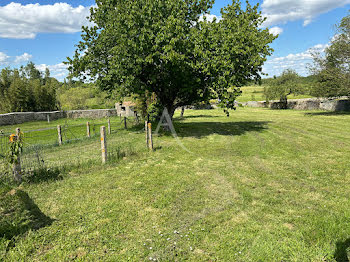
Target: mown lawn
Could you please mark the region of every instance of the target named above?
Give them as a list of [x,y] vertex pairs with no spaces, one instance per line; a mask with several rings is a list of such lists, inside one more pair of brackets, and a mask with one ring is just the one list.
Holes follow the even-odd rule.
[[131,130],[121,130],[109,137],[109,146],[113,148],[128,148],[120,159],[103,166],[99,162],[98,139],[74,143],[48,150],[48,157],[62,155],[69,159],[77,154],[90,155],[94,160],[67,170],[61,179],[22,184],[19,189],[25,191],[49,222],[39,228],[20,233],[12,239],[0,239],[0,261],[147,261],[288,261],[347,261],[350,249],[350,114],[335,114],[322,112],[282,111],[264,109],[240,108],[228,118],[219,110],[186,111],[184,120],[176,119],[175,126],[182,143],[191,153],[184,151],[170,135],[155,137],[156,152],[148,152],[145,148],[144,133],[135,128]]

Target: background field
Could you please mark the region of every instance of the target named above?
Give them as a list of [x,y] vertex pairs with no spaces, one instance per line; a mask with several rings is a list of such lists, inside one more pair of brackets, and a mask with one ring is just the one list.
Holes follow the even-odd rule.
[[47,150],[47,157],[65,156],[67,162],[77,154],[86,159],[93,158],[90,162],[66,169],[62,179],[22,184],[22,188],[51,222],[38,230],[30,230],[11,239],[0,239],[0,260],[9,261],[53,261],[74,260],[137,261],[152,260],[159,261],[346,261],[350,244],[350,173],[350,115],[338,113],[240,108],[228,118],[219,110],[186,110],[184,119],[176,118],[175,127],[182,143],[191,153],[184,151],[172,136],[164,134],[155,138],[156,152],[148,152],[145,147],[144,136],[140,126],[129,130],[122,129],[108,137],[109,146],[124,152],[119,158],[104,166],[99,163],[99,138],[69,144]]
[[[266,99],[263,93],[264,89],[264,86],[254,85],[250,86],[247,86],[241,87],[242,93],[242,95],[237,98],[238,103],[239,102],[258,101],[265,101]],[[288,99],[297,99],[306,98],[310,98],[313,96],[305,95],[295,95],[293,94],[288,96]]]

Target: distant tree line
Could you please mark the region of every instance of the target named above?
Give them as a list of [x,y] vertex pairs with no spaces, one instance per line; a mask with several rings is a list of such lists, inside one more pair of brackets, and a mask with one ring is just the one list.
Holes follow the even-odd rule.
[[50,72],[48,67],[43,75],[31,61],[25,66],[23,66],[19,69],[15,69],[5,68],[1,70],[0,79],[0,112],[14,112],[37,111],[47,111],[56,110],[58,106],[56,98],[56,91],[60,84],[55,78],[50,77]]
[[330,44],[325,50],[324,55],[317,53],[313,53],[314,63],[310,69],[311,75],[307,77],[302,77],[295,72],[294,70],[290,69],[285,70],[280,76],[261,80],[263,85],[265,85],[264,92],[267,101],[273,99],[279,99],[283,108],[287,108],[287,97],[292,94],[297,95],[308,95],[316,97],[331,97],[350,96],[350,15],[346,15],[336,27],[337,29],[337,33],[333,38]]
[[115,101],[109,93],[101,90],[97,87],[95,83],[85,83],[71,79],[64,80],[63,83],[50,76],[50,72],[48,68],[43,73],[36,68],[34,63],[30,62],[26,65],[16,69],[5,68],[0,71],[0,113],[17,112],[25,112],[32,111],[37,112],[42,111],[65,110],[91,109],[108,108],[113,108]]

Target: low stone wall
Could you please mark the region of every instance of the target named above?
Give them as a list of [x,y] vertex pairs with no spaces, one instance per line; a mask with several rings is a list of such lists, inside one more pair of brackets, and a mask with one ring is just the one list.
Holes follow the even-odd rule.
[[7,125],[11,125],[34,121],[47,121],[48,117],[51,120],[56,120],[62,118],[102,118],[112,116],[117,116],[117,111],[114,109],[97,109],[95,110],[80,110],[64,111],[42,112],[16,112],[5,114],[0,114],[0,126]]
[[93,110],[77,110],[65,111],[65,117],[70,118],[101,118],[113,116],[117,116],[117,110],[115,109],[97,109]]
[[[341,97],[339,98],[319,98],[297,99],[292,99],[287,101],[287,109],[304,110],[316,110],[339,111],[350,111],[350,101],[348,97]],[[265,101],[250,101],[245,103],[241,103],[241,105],[250,107],[265,108],[279,109],[282,107],[281,103],[277,100],[273,100],[268,103]]]

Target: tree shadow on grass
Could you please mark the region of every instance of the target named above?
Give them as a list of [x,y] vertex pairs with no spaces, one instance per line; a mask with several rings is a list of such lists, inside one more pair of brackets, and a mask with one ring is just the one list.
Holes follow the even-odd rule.
[[6,193],[3,193],[0,197],[0,237],[3,237],[7,239],[10,239],[14,237],[25,233],[30,230],[37,230],[43,227],[51,225],[54,220],[43,214],[39,208],[29,196],[27,193],[21,190],[14,189]]
[[349,238],[344,241],[338,241],[336,244],[336,249],[334,255],[335,260],[338,262],[349,262],[349,259],[347,254],[347,250],[350,246],[350,238]]
[[237,136],[245,134],[247,132],[261,132],[268,128],[269,121],[245,121],[241,122],[195,122],[187,123],[175,122],[174,124],[176,132],[179,137],[194,137],[199,138],[210,135],[214,134],[230,136]]
[[315,112],[305,113],[306,116],[335,116],[340,115],[338,116],[346,115],[350,115],[350,111],[323,111],[319,112]]
[[199,118],[216,118],[221,117],[223,116],[209,115],[192,115],[186,116],[186,115],[182,117],[178,116],[179,117],[174,117],[174,120],[182,120],[186,119]]
[[54,181],[59,180],[63,180],[63,177],[59,168],[47,168],[43,167],[38,169],[37,169],[32,172],[24,174],[22,178],[24,182],[33,184],[37,184],[43,182]]

